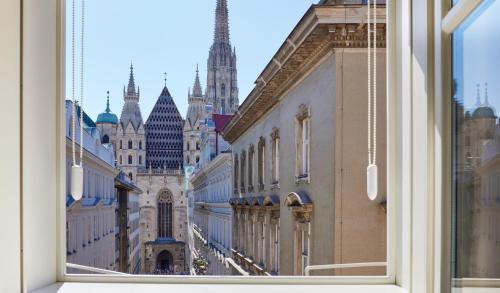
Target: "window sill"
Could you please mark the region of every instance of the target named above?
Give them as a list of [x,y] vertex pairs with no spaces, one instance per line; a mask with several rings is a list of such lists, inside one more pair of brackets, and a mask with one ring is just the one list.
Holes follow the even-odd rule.
[[129,292],[148,292],[152,293],[159,292],[166,292],[165,290],[172,292],[195,293],[204,292],[233,293],[237,291],[241,293],[259,292],[288,293],[300,293],[304,292],[327,293],[335,292],[338,293],[351,293],[355,292],[364,293],[407,293],[407,291],[396,285],[243,285],[220,285],[194,284],[190,285],[182,284],[135,284],[113,283],[68,283],[56,283],[41,289],[31,292],[34,293],[85,293],[89,292],[98,293]]

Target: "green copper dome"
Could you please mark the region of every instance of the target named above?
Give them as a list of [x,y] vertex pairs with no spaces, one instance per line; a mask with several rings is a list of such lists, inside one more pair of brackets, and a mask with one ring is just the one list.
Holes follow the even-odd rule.
[[496,116],[493,109],[491,107],[487,106],[483,106],[478,108],[473,112],[473,118],[490,118],[495,119],[496,117]]
[[115,114],[111,112],[109,104],[109,92],[108,90],[107,103],[106,111],[98,115],[96,122],[96,124],[105,124],[103,123],[117,124],[118,122],[118,118]]

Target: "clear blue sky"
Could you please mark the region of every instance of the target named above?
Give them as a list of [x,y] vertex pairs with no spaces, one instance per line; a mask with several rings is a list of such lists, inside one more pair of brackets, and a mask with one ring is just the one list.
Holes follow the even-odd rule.
[[464,25],[466,27],[463,34],[463,57],[463,74],[464,82],[463,86],[464,94],[463,101],[466,109],[474,109],[476,102],[477,84],[480,84],[480,91],[482,102],[484,102],[485,90],[485,83],[488,82],[489,102],[496,110],[497,117],[500,115],[500,77],[500,34],[497,33],[500,26],[500,1],[489,0],[484,2],[479,10],[474,13]]
[[[119,116],[121,112],[123,102],[122,91],[128,81],[130,62],[134,62],[136,83],[141,88],[141,99],[140,104],[144,121],[148,116],[162,89],[164,82],[163,71],[168,73],[167,85],[182,115],[185,116],[187,109],[187,88],[192,87],[195,75],[196,64],[199,64],[203,90],[206,83],[206,66],[208,51],[213,39],[214,15],[217,0],[86,0],[85,77],[85,94],[84,109],[93,119],[105,109],[106,90],[110,91],[111,110]],[[300,19],[311,5],[319,0],[228,0],[231,41],[236,48],[238,61],[238,82],[240,90],[240,103],[244,100],[253,87],[254,81]],[[71,99],[71,6],[72,0],[68,0],[67,15],[67,98]],[[77,31],[79,36],[79,13],[77,13]],[[79,77],[77,73],[77,94],[79,91]],[[75,0],[79,11],[81,0]]]

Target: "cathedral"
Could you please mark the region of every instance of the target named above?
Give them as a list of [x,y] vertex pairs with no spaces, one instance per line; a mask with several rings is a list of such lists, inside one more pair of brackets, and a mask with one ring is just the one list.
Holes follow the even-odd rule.
[[143,192],[140,197],[140,229],[141,273],[152,274],[182,274],[186,272],[185,249],[187,220],[186,215],[186,202],[183,189],[183,120],[168,89],[165,84],[148,118],[144,124],[139,104],[140,96],[140,88],[135,86],[134,70],[131,64],[128,86],[123,89],[123,96],[124,102],[120,119],[109,110],[109,96],[106,111],[100,114],[96,123],[102,134],[102,139],[113,144],[116,151],[116,166],[129,177]]
[[204,95],[201,85],[197,67],[193,89],[188,91],[188,99],[189,105],[184,126],[184,165],[198,165],[201,156],[200,151],[200,128],[205,119],[213,114],[224,114],[229,115],[233,114],[237,111],[239,104],[238,96],[236,54],[235,49],[231,44],[229,30],[229,18],[227,0],[217,0],[217,4],[215,12],[215,25],[213,43],[210,48],[207,64],[207,81]]
[[189,90],[188,97],[189,106],[185,121],[181,116],[166,83],[157,99],[156,104],[144,123],[139,103],[141,97],[139,86],[135,85],[134,69],[131,63],[128,84],[123,90],[123,107],[119,118],[110,111],[108,93],[106,110],[97,117],[96,126],[100,130],[102,142],[113,144],[116,154],[116,167],[130,178],[142,191],[140,198],[140,236],[141,274],[188,274],[187,227],[187,198],[184,192],[184,166],[195,166],[200,161],[200,129],[206,118],[214,114],[232,114],[239,108],[235,49],[230,45],[227,0],[218,0],[215,15],[215,24],[214,41],[210,49],[207,66],[207,83],[204,94],[197,69],[193,88]]

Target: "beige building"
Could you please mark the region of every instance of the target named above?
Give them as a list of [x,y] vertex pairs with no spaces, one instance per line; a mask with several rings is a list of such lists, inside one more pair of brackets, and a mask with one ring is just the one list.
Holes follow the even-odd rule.
[[[306,267],[312,265],[386,261],[386,215],[384,202],[371,202],[366,195],[367,139],[367,59],[366,6],[356,5],[337,6],[320,5],[313,6],[300,21],[257,79],[255,88],[246,99],[233,119],[223,130],[224,138],[232,145],[234,189],[233,198],[229,201],[233,207],[233,258],[251,275],[304,275]],[[378,112],[379,126],[377,130],[379,196],[385,197],[386,148],[385,107],[385,8],[379,8],[377,44],[379,48],[377,55],[378,81]],[[313,271],[312,275],[384,275],[384,268],[353,269]]]
[[[79,107],[77,107],[78,118],[76,120],[75,146],[77,150],[77,158],[79,158],[80,141],[83,141],[83,157],[84,183],[83,198],[77,202],[70,196],[71,186],[72,148],[71,136],[72,102],[67,100],[66,105],[66,188],[67,192],[66,209],[66,241],[67,261],[69,263],[110,270],[115,270],[115,196],[114,179],[117,173],[114,167],[114,152],[111,144],[101,144],[101,135],[91,118],[84,113],[83,120],[84,125],[83,138],[80,140]],[[79,271],[72,269],[68,269],[68,273],[78,273]]]

